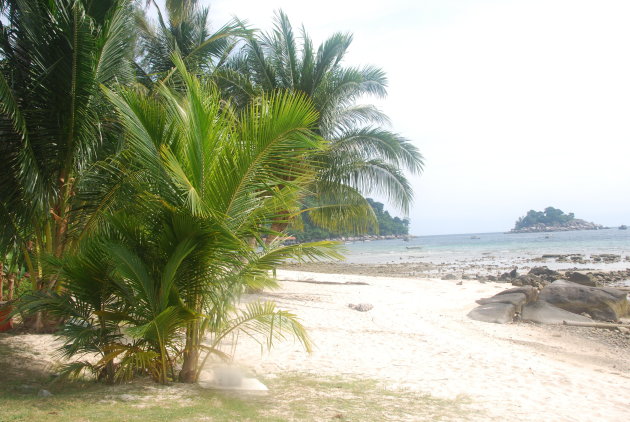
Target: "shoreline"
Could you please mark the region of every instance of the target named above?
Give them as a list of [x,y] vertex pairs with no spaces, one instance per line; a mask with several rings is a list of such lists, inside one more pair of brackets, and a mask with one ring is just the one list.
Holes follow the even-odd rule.
[[[532,268],[545,267],[548,263],[543,260],[536,259],[519,262],[508,261],[503,263],[490,264],[472,261],[461,264],[457,262],[444,263],[408,262],[377,264],[349,263],[342,262],[288,263],[283,265],[279,268],[283,270],[306,272],[366,276],[379,276],[421,279],[425,278],[475,280],[482,282],[509,282],[509,280],[501,280],[501,276],[515,269],[519,275],[527,274]],[[630,262],[626,269],[610,270],[602,270],[595,267],[588,268],[572,266],[568,262],[564,267],[554,268],[558,273],[575,272],[594,274],[602,286],[617,287],[630,287]]]

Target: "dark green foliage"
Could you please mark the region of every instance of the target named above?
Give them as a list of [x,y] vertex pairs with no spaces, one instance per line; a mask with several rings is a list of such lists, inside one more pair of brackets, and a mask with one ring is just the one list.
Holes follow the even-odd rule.
[[548,207],[543,211],[530,210],[524,217],[520,217],[515,224],[514,230],[517,230],[534,226],[538,224],[543,224],[547,226],[558,226],[567,224],[575,219],[574,213],[565,214],[562,210],[552,207]]
[[[390,235],[407,235],[409,227],[409,220],[391,216],[388,211],[384,210],[384,204],[375,201],[367,197],[367,201],[371,207],[376,217],[378,224],[378,233],[374,230],[370,230],[363,234],[375,235],[376,234],[385,236]],[[303,228],[300,230],[295,229],[290,231],[292,236],[296,237],[297,240],[301,242],[322,239],[353,236],[357,234],[346,231],[329,231],[314,224],[307,214],[302,214],[302,221]]]

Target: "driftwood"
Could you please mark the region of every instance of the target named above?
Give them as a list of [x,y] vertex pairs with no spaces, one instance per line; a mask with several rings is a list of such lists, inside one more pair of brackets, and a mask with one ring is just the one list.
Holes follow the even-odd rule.
[[579,322],[563,321],[563,325],[571,326],[584,327],[594,328],[609,329],[616,329],[621,327],[625,327],[630,329],[630,326],[626,324],[608,323],[603,323],[592,322],[594,323],[586,322]]
[[369,285],[369,283],[363,282],[328,282],[309,280],[288,280],[288,281],[304,283],[316,284],[333,285]]

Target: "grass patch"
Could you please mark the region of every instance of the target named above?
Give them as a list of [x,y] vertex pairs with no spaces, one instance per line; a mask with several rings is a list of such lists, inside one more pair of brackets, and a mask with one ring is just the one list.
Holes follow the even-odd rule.
[[[461,421],[479,417],[470,409],[468,400],[443,400],[409,391],[387,389],[374,379],[350,380],[341,377],[323,378],[302,374],[286,374],[279,377],[260,379],[271,389],[267,395],[237,394],[204,389],[195,385],[175,384],[165,386],[157,385],[150,380],[138,380],[132,383],[111,386],[93,382],[55,383],[44,365],[26,361],[20,357],[23,351],[10,345],[9,337],[1,337],[0,345],[0,421],[71,421],[86,422],[109,421],[297,421]],[[52,397],[38,397],[38,392],[43,389],[50,390]]]

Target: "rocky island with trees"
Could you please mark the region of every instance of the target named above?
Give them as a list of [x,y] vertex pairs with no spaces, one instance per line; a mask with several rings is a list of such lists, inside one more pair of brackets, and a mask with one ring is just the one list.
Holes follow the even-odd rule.
[[514,227],[509,233],[553,232],[558,231],[593,230],[605,229],[604,226],[580,219],[576,219],[574,213],[565,214],[562,210],[549,206],[543,211],[529,210],[525,216],[519,218],[516,222]]

